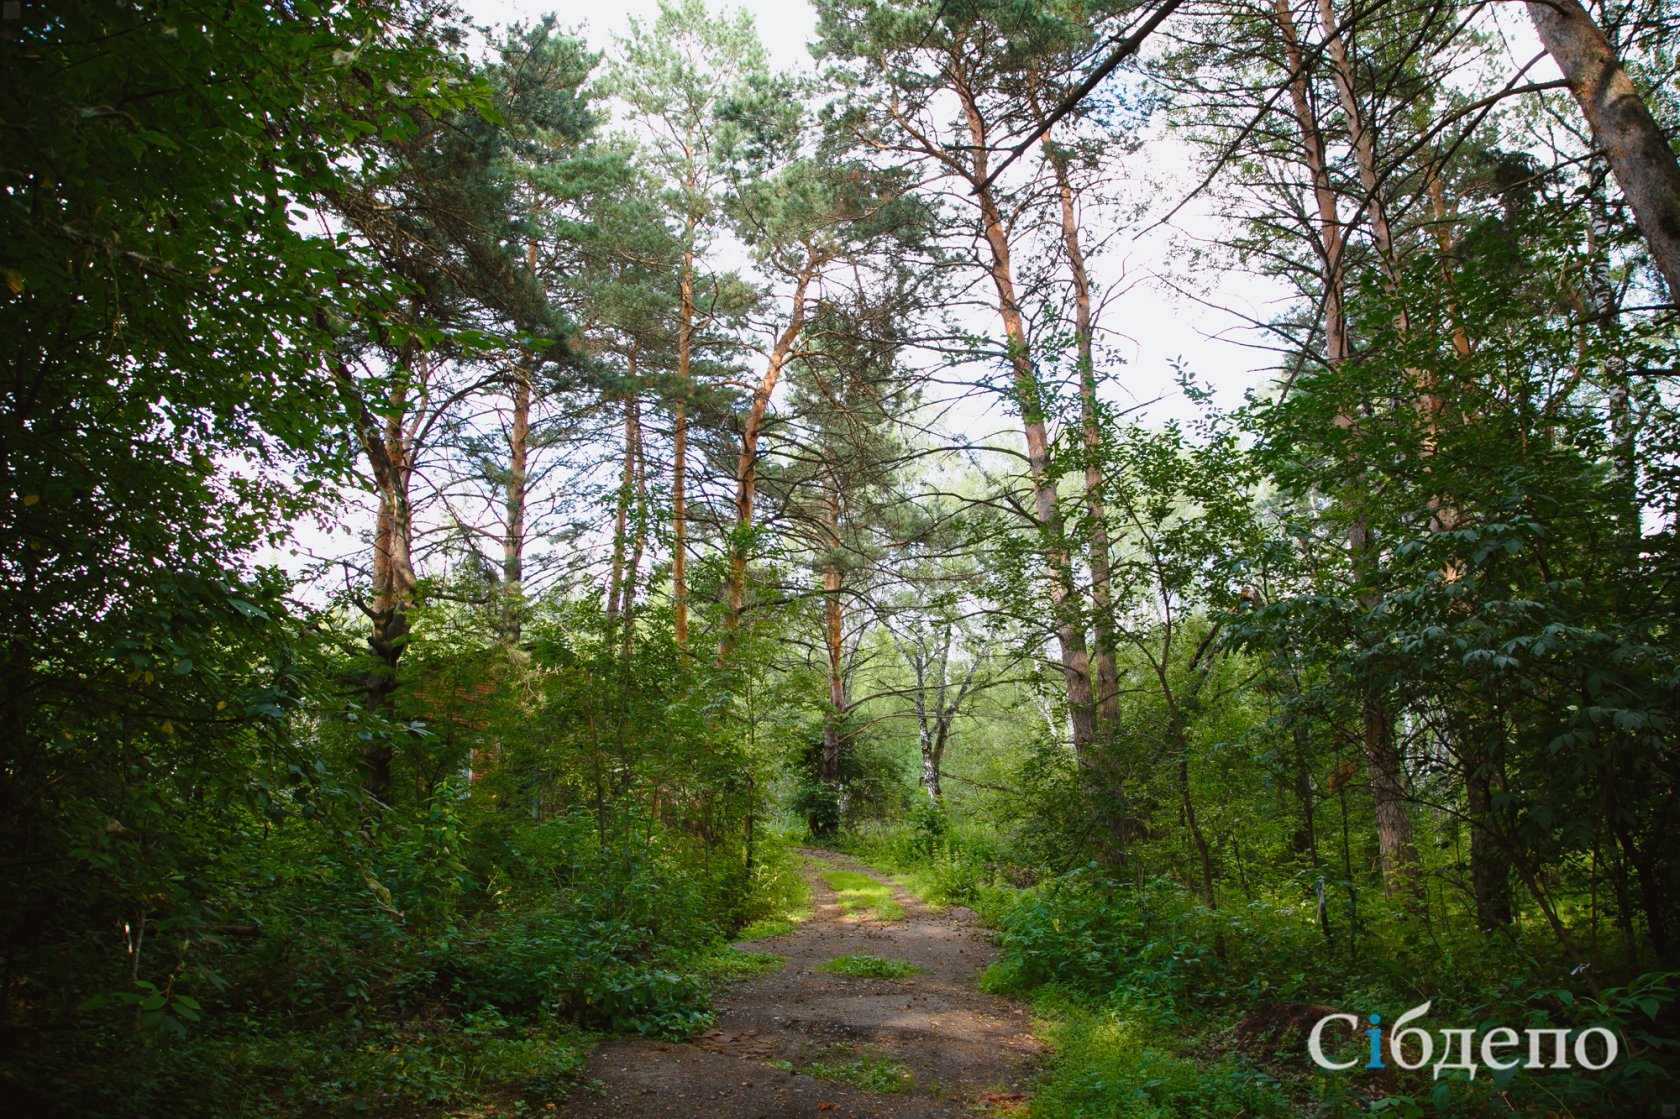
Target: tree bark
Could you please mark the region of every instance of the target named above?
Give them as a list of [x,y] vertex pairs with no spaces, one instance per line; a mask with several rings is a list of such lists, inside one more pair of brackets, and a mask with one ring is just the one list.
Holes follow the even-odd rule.
[[823,747],[820,768],[821,781],[832,785],[840,780],[843,745],[840,727],[847,711],[847,700],[843,650],[842,574],[837,557],[840,541],[840,495],[837,479],[829,472],[826,485],[824,526],[828,539],[829,556],[824,564],[823,575],[824,597],[824,633],[828,667],[829,707],[825,714]]
[[1304,161],[1309,173],[1319,221],[1319,251],[1324,283],[1323,308],[1326,360],[1333,368],[1349,356],[1343,299],[1343,258],[1345,234],[1339,216],[1339,203],[1329,177],[1324,141],[1311,104],[1309,79],[1300,38],[1288,0],[1274,0],[1278,24],[1284,39],[1291,101],[1301,135]]
[[[948,625],[940,631],[937,655],[929,650],[921,633],[916,636],[914,670],[916,691],[914,700],[918,732],[918,748],[922,765],[921,782],[924,791],[935,805],[942,803],[941,763],[949,717],[947,713],[947,681],[952,629]],[[928,702],[930,687],[933,700],[931,707]]]
[[523,582],[523,551],[525,539],[525,518],[528,487],[530,414],[532,398],[532,376],[530,366],[523,362],[515,366],[514,405],[509,431],[509,472],[505,490],[505,532],[503,543],[502,629],[504,640],[516,646],[521,636]]
[[626,564],[624,580],[621,592],[621,657],[628,662],[632,653],[635,629],[635,607],[639,570],[646,544],[648,509],[646,466],[639,397],[633,394],[627,402],[626,430],[627,453],[634,465],[633,541],[630,555]]
[[1406,811],[1407,796],[1401,759],[1396,746],[1391,718],[1387,709],[1378,699],[1367,697],[1363,718],[1364,746],[1378,831],[1380,866],[1386,896],[1421,900],[1421,879],[1418,854],[1413,843],[1411,823]]
[[732,654],[744,609],[748,538],[753,526],[759,439],[768,405],[783,368],[792,356],[805,322],[807,292],[822,262],[815,251],[810,251],[796,278],[788,323],[775,342],[744,419],[736,472],[736,517],[730,545],[730,558],[724,631],[719,643],[718,662],[722,666]]
[[1656,265],[1667,285],[1671,302],[1680,302],[1680,162],[1622,65],[1604,33],[1577,0],[1528,0],[1526,5],[1537,34],[1564,77],[1631,208]]
[[[1403,769],[1393,733],[1392,714],[1379,696],[1370,692],[1362,704],[1363,737],[1379,835],[1385,895],[1406,894],[1409,906],[1422,900],[1422,884],[1409,816],[1405,812]],[[1383,196],[1375,138],[1359,104],[1354,71],[1341,38],[1332,0],[1318,0],[1321,27],[1334,81],[1341,102],[1358,171],[1373,241],[1388,289],[1398,299],[1401,286],[1400,266]],[[1370,549],[1369,527],[1361,522],[1350,531],[1350,546],[1357,564]],[[1396,328],[1403,336],[1410,331],[1409,317],[1403,305],[1397,311]],[[1363,605],[1371,609],[1381,598],[1373,593]],[[1414,370],[1420,385],[1427,385],[1428,377]]]
[[688,608],[686,574],[686,462],[687,434],[686,397],[691,381],[691,360],[694,325],[693,274],[694,270],[693,241],[697,221],[691,214],[687,220],[679,284],[679,325],[677,337],[677,372],[678,394],[673,411],[673,488],[672,492],[673,540],[672,562],[674,635],[679,650],[686,650],[688,639]]
[[1064,248],[1068,260],[1075,305],[1075,331],[1080,390],[1086,510],[1088,521],[1088,561],[1090,565],[1094,644],[1094,684],[1098,735],[1112,740],[1120,718],[1115,625],[1113,617],[1110,548],[1103,494],[1102,445],[1094,363],[1094,330],[1091,283],[1080,238],[1074,193],[1065,155],[1056,149],[1047,131],[1044,140],[1044,152],[1057,183]]
[[[1365,193],[1364,205],[1381,266],[1391,291],[1398,295],[1400,280],[1398,258],[1384,198],[1373,132],[1365,118],[1358,100],[1354,71],[1345,49],[1331,0],[1318,0],[1320,17],[1332,74],[1343,108],[1361,185]],[[1403,334],[1409,326],[1403,306],[1397,324]]]
[[982,234],[992,256],[989,271],[995,288],[1009,352],[1017,407],[1021,409],[1035,513],[1042,539],[1041,552],[1046,564],[1051,609],[1069,704],[1072,742],[1078,764],[1089,769],[1095,762],[1091,748],[1096,738],[1096,714],[1086,637],[1072,580],[1071,563],[1054,475],[1050,471],[1050,452],[1041,391],[1014,283],[1009,239],[993,188],[986,184],[989,141],[983,118],[970,90],[959,83],[955,91],[963,108],[973,147],[969,175],[981,213]]
[[[624,583],[631,506],[633,499],[635,479],[635,450],[634,411],[628,399],[625,403],[624,426],[624,447],[619,490],[615,505],[613,542],[605,607],[605,618],[610,636],[622,609],[621,599]],[[635,359],[633,349],[628,361],[631,379],[635,376]]]
[[[416,583],[412,560],[412,531],[410,488],[413,463],[412,451],[404,424],[408,405],[406,386],[394,386],[382,430],[365,417],[362,434],[379,497],[373,545],[369,645],[376,661],[366,682],[366,710],[383,715],[391,714],[397,685],[397,669],[410,632],[409,619]],[[363,749],[361,759],[363,789],[376,798],[385,799],[389,791],[393,750],[389,737],[376,733]],[[410,352],[402,363],[407,368],[417,355]]]
[[[530,426],[535,358],[531,357],[514,365],[514,401],[509,433],[509,472],[505,490],[505,533],[503,542],[502,626],[504,640],[511,646],[520,641],[523,610],[523,553],[525,541],[525,521],[529,484]],[[526,266],[533,276],[537,274],[539,246],[532,240],[526,247]]]

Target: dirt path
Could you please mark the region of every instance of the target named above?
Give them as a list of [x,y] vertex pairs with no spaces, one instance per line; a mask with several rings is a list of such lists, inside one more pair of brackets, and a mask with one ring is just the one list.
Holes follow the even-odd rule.
[[[873,912],[845,913],[820,871],[851,870],[886,879],[854,859],[828,851],[805,850],[814,914],[791,934],[740,944],[743,949],[787,956],[784,967],[736,984],[718,996],[716,1029],[686,1044],[616,1038],[597,1047],[585,1075],[600,1091],[578,1090],[561,1114],[578,1119],[685,1116],[709,1119],[774,1119],[803,1116],[889,1119],[1006,1114],[1015,1109],[1039,1050],[1025,1007],[981,992],[973,985],[977,974],[991,960],[992,950],[970,913],[954,909],[935,914],[908,892],[895,887],[892,895],[906,913],[900,921],[877,920]],[[900,978],[856,978],[817,970],[826,961],[855,954],[906,962],[921,970]]]

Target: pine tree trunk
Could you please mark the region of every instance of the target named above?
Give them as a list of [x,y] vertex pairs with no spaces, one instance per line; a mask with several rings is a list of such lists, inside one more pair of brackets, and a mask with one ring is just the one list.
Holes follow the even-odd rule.
[[528,365],[521,364],[515,367],[514,405],[509,432],[510,465],[505,490],[505,532],[503,543],[502,631],[504,640],[515,646],[521,638],[523,580],[523,551],[525,539],[525,519],[528,484],[530,416],[532,395],[532,374]]
[[1290,97],[1301,135],[1304,162],[1308,170],[1318,214],[1319,254],[1324,286],[1323,302],[1326,362],[1333,367],[1346,359],[1349,353],[1343,304],[1343,254],[1345,233],[1339,217],[1339,203],[1329,176],[1324,143],[1311,103],[1309,80],[1299,34],[1288,0],[1274,0],[1278,25],[1284,39]]
[[1673,302],[1680,302],[1680,163],[1600,27],[1576,0],[1531,0],[1526,5],[1538,36],[1563,75],[1630,206]]
[[[1392,715],[1381,697],[1368,693],[1362,706],[1363,737],[1379,832],[1385,894],[1408,894],[1408,905],[1421,901],[1422,882],[1409,817],[1406,813],[1403,771],[1393,732]],[[1323,35],[1334,81],[1339,94],[1365,200],[1365,207],[1375,247],[1388,289],[1398,296],[1401,278],[1395,245],[1384,201],[1375,138],[1359,104],[1354,72],[1342,40],[1331,0],[1318,0]],[[1368,526],[1361,524],[1349,535],[1356,562],[1370,550]],[[1403,336],[1411,327],[1403,305],[1397,313],[1396,327]],[[1380,599],[1372,595],[1364,605],[1372,608]],[[1418,382],[1427,383],[1427,377],[1414,370]]]
[[679,283],[679,325],[677,337],[677,372],[678,396],[674,404],[673,425],[673,469],[672,512],[673,550],[672,561],[674,636],[679,650],[686,650],[688,639],[688,602],[686,576],[686,469],[687,430],[686,397],[691,381],[691,361],[694,324],[693,274],[694,268],[692,246],[696,220],[690,216],[687,227]]
[[[523,555],[526,532],[525,523],[529,484],[530,430],[535,357],[514,365],[514,401],[509,433],[509,471],[505,489],[505,533],[503,541],[503,574],[501,624],[503,639],[512,647],[520,641],[523,612]],[[538,246],[533,240],[526,245],[526,266],[533,276],[538,272]]]
[[1120,719],[1115,623],[1113,616],[1110,547],[1103,496],[1102,446],[1094,362],[1092,292],[1079,232],[1075,201],[1066,158],[1056,150],[1047,132],[1044,142],[1045,154],[1057,181],[1063,239],[1073,285],[1077,356],[1080,384],[1082,440],[1085,457],[1085,499],[1088,522],[1088,560],[1091,570],[1097,734],[1111,741]]
[[[368,645],[376,660],[366,683],[366,710],[385,716],[391,716],[397,684],[397,669],[410,632],[409,616],[416,583],[412,562],[412,528],[409,488],[413,460],[404,425],[407,407],[406,390],[394,388],[382,433],[366,445],[378,490],[378,508],[375,528]],[[361,754],[362,785],[375,799],[388,797],[394,751],[389,738],[376,733]]]
[[[607,627],[610,635],[623,607],[622,599],[630,518],[635,486],[635,412],[631,397],[626,397],[624,404],[624,445],[620,484],[615,504],[614,527],[605,612]],[[637,375],[637,348],[632,344],[627,355],[627,377],[633,384]]]
[[842,752],[841,724],[847,712],[847,701],[843,651],[842,573],[834,556],[839,546],[840,495],[837,481],[830,476],[825,505],[825,523],[830,557],[823,570],[824,598],[824,629],[829,681],[829,708],[825,713],[823,751],[819,775],[824,783],[833,784],[840,780]]
[[634,531],[631,551],[627,562],[621,594],[621,656],[626,662],[630,659],[634,643],[636,594],[640,565],[646,545],[648,512],[645,457],[639,397],[633,394],[627,403],[626,429],[628,454],[634,465]]
[[[416,585],[412,562],[412,530],[409,489],[413,466],[413,450],[404,424],[408,406],[406,388],[400,383],[393,386],[383,422],[367,406],[348,364],[339,357],[329,358],[329,368],[354,423],[355,434],[368,460],[378,504],[372,546],[371,601],[364,609],[370,620],[368,643],[375,662],[364,684],[364,709],[371,713],[389,717],[394,707],[398,665],[409,634],[408,615]],[[358,758],[363,788],[376,799],[388,795],[393,755],[389,738],[374,734]],[[419,354],[417,346],[407,345],[394,357],[397,368],[411,369]]]
[[[1335,84],[1341,100],[1361,185],[1365,193],[1365,206],[1379,260],[1390,290],[1398,294],[1400,279],[1397,253],[1383,195],[1381,170],[1378,165],[1375,138],[1358,101],[1354,72],[1343,43],[1331,0],[1318,0],[1323,32]],[[1399,311],[1398,327],[1403,334],[1409,328],[1404,308]]]
[[808,256],[796,279],[788,324],[778,337],[744,419],[736,473],[735,526],[731,535],[725,623],[718,651],[720,667],[732,654],[744,610],[746,574],[750,536],[754,521],[759,437],[773,391],[804,327],[807,292],[821,262],[813,252]]
[[1021,411],[1035,511],[1049,583],[1049,597],[1069,707],[1072,743],[1079,765],[1090,769],[1096,762],[1091,748],[1096,739],[1096,714],[1086,636],[1072,579],[1072,568],[1055,480],[1050,471],[1050,452],[1042,396],[1014,284],[1008,235],[992,187],[986,186],[988,137],[979,109],[965,87],[955,90],[964,109],[974,149],[970,171],[981,213],[982,233],[991,254],[990,272],[1009,349],[1016,402]]

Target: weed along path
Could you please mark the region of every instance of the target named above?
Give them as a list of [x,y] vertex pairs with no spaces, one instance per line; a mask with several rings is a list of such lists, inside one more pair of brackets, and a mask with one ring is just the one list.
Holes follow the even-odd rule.
[[1023,1089],[1040,1052],[1025,1006],[979,991],[974,982],[993,954],[985,935],[963,910],[936,912],[847,855],[805,849],[813,909],[810,918],[785,935],[738,944],[741,950],[785,957],[785,963],[730,986],[716,998],[716,1028],[682,1044],[643,1039],[610,1039],[595,1050],[581,1084],[561,1113],[576,1119],[684,1116],[708,1119],[780,1119],[785,1116],[910,1118],[1012,1113],[1024,1105]]

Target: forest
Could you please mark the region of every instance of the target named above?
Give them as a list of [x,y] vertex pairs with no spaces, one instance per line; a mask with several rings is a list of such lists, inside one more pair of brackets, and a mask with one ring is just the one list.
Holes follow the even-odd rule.
[[[499,26],[441,0],[22,0],[0,18],[0,722],[0,1104],[10,1116],[1012,1115],[1051,1118],[1674,1115],[1680,1088],[1680,9],[1670,0],[817,0],[807,54],[771,53],[750,14],[715,0],[664,0],[613,36],[585,35],[583,7]],[[1137,355],[1146,287],[1231,321],[1222,364]],[[901,1016],[801,1040],[792,992]],[[1168,245],[1142,277],[1135,246]]]

